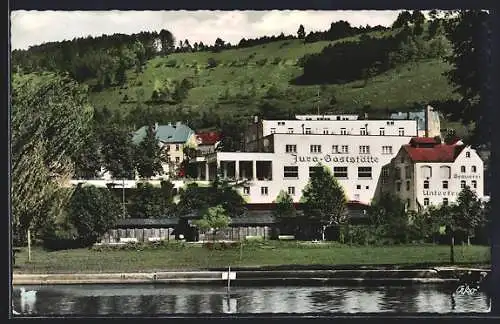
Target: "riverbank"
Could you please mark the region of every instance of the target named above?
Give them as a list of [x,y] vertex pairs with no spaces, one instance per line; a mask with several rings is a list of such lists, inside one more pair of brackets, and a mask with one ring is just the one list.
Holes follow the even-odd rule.
[[467,271],[484,271],[485,269],[460,268],[452,267],[442,268],[438,267],[429,269],[374,269],[298,270],[256,270],[228,269],[221,271],[171,271],[143,273],[102,273],[86,274],[82,273],[70,274],[13,274],[13,285],[95,284],[209,284],[226,285],[229,277],[230,286],[268,285],[388,285],[437,284],[456,283],[459,277]]
[[[234,269],[249,270],[308,270],[363,269],[427,269],[440,266],[447,266],[449,262],[449,247],[437,245],[371,246],[349,246],[336,243],[308,244],[301,242],[277,242],[268,241],[260,243],[244,244],[243,249],[235,248],[220,250],[210,250],[199,245],[179,244],[168,244],[156,248],[140,246],[119,250],[107,250],[79,249],[49,252],[39,248],[33,248],[29,262],[26,247],[16,254],[16,264],[13,269],[14,274],[39,274],[104,273],[146,273],[180,271],[195,271],[222,270],[230,266]],[[490,246],[456,246],[455,251],[456,266],[489,268],[490,260]]]

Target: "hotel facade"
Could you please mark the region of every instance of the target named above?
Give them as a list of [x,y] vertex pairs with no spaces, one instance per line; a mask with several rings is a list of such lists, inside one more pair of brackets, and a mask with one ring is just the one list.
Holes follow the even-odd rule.
[[418,210],[433,205],[437,206],[456,202],[460,191],[467,186],[476,193],[480,199],[484,199],[484,168],[482,160],[475,150],[459,141],[452,144],[445,144],[434,138],[414,138],[407,144],[402,146],[392,161],[383,171],[382,180],[384,192],[391,192],[404,201],[409,210]]
[[[410,120],[361,120],[355,115],[300,115],[294,120],[255,120],[245,133],[244,152],[215,152],[197,160],[198,180],[207,181],[214,179],[218,169],[223,178],[236,181],[244,181],[244,185],[238,189],[248,203],[257,204],[273,203],[281,190],[288,192],[295,202],[300,202],[302,192],[316,166],[323,165],[329,169],[343,187],[348,200],[368,204],[382,191],[381,174],[383,168],[389,164],[402,146],[409,143],[411,138],[439,132],[439,123],[419,123],[418,119]],[[437,115],[430,106],[423,114],[427,117]]]

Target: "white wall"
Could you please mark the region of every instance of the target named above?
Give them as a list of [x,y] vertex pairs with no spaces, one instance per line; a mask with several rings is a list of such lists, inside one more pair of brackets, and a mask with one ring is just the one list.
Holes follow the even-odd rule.
[[[407,144],[410,140],[410,136],[357,136],[335,135],[322,135],[274,134],[274,153],[253,153],[247,152],[229,153],[221,152],[217,153],[217,160],[232,161],[258,160],[267,161],[272,161],[272,167],[273,177],[272,181],[252,181],[250,185],[250,195],[246,196],[247,202],[256,203],[272,203],[282,189],[286,191],[290,186],[295,188],[294,202],[299,202],[302,192],[309,179],[309,167],[321,162],[332,170],[334,166],[340,167],[344,166],[348,168],[348,179],[338,179],[343,186],[349,200],[358,200],[364,203],[370,203],[376,191],[382,166],[388,164],[403,144]],[[298,166],[299,177],[295,179],[284,178],[284,166]],[[372,179],[358,179],[358,167],[372,167]],[[349,154],[332,153],[332,145],[349,145]],[[370,146],[370,154],[360,154],[359,149],[360,145]],[[286,153],[286,144],[297,146],[297,153]],[[310,153],[310,145],[321,145],[321,153]],[[382,154],[382,146],[393,146],[392,154]],[[268,195],[261,195],[261,187],[268,187]],[[344,162],[347,156],[349,162]]]

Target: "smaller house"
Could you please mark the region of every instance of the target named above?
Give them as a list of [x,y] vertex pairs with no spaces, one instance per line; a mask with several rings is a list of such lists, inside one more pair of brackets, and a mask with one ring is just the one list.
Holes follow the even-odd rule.
[[[166,125],[161,125],[155,124],[156,135],[162,147],[167,155],[167,162],[163,167],[165,174],[174,177],[176,176],[175,172],[178,170],[185,158],[184,151],[186,147],[190,147],[197,148],[197,142],[195,132],[188,126],[180,122],[175,123],[170,123]],[[142,141],[146,134],[147,126],[143,126],[134,133],[133,138],[133,143],[138,144]]]
[[219,132],[213,131],[208,132],[200,132],[196,133],[197,147],[197,156],[203,156],[207,154],[215,152],[218,145],[219,145],[223,135]]

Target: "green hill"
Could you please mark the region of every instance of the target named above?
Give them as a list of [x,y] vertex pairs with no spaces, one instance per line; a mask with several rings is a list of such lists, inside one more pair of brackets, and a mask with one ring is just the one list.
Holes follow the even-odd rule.
[[[319,86],[299,86],[290,84],[290,81],[302,73],[302,69],[299,65],[299,59],[306,54],[317,53],[332,42],[303,43],[296,40],[281,41],[247,48],[225,50],[219,53],[205,52],[171,54],[166,57],[157,57],[147,62],[142,73],[137,74],[133,71],[127,71],[127,83],[121,87],[108,88],[101,92],[93,92],[91,99],[95,105],[112,109],[118,108],[127,110],[136,106],[137,97],[142,95],[142,100],[149,100],[156,85],[169,79],[180,81],[185,78],[192,80],[193,86],[182,104],[196,110],[205,108],[217,103],[225,105],[231,102],[231,98],[252,94],[253,99],[262,98],[272,86],[279,92],[278,98],[297,103],[301,106],[310,106],[314,112]],[[368,105],[376,109],[409,109],[416,103],[425,103],[435,100],[453,99],[452,88],[442,74],[450,66],[440,59],[432,59],[404,65],[372,78],[367,81],[361,80],[341,85],[326,85],[321,90],[320,100],[323,106],[333,92],[337,101],[336,108],[345,111],[357,111]],[[207,63],[209,59],[214,59],[218,66],[210,68]],[[164,103],[155,105],[164,108],[173,108],[171,105]],[[336,42],[349,40],[343,39]]]

